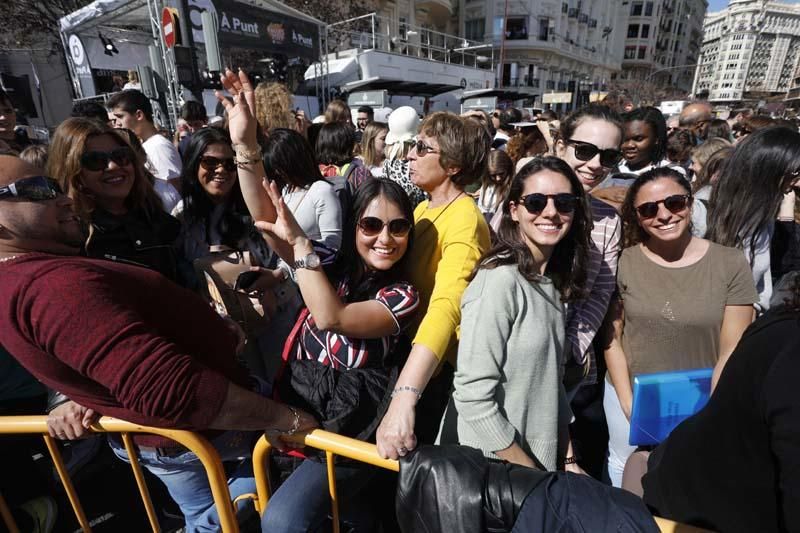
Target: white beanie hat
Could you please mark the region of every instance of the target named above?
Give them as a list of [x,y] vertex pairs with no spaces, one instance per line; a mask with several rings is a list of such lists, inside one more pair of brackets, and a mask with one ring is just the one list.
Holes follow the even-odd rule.
[[386,144],[389,145],[401,142],[406,142],[411,140],[416,136],[420,121],[415,109],[409,106],[404,106],[396,109],[389,114],[388,123],[389,131],[386,137]]

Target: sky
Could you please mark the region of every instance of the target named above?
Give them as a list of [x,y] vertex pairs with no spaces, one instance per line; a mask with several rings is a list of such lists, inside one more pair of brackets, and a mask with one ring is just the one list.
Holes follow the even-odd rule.
[[[715,12],[725,8],[728,4],[728,0],[709,0],[708,12]],[[783,3],[797,3],[797,0],[779,0]]]

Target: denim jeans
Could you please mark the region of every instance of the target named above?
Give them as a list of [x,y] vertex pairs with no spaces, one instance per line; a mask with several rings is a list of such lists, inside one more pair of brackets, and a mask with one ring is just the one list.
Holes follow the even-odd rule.
[[[138,453],[140,463],[165,484],[170,494],[184,514],[186,525],[186,533],[208,533],[220,531],[219,520],[205,470],[197,455],[189,451],[175,456],[161,455],[155,451],[146,450]],[[238,461],[233,472],[228,472],[228,484],[232,500],[242,494],[255,492],[255,482],[250,458],[256,434],[252,432],[240,431],[227,431],[211,441],[224,462]],[[237,514],[241,523],[247,515],[255,512],[251,501],[246,501],[238,503]],[[109,439],[113,452],[122,460],[130,462],[124,446]]]
[[[329,494],[326,464],[306,459],[286,480],[270,499],[265,513],[262,519],[262,531],[272,533],[304,533],[317,530],[331,513],[331,502]],[[353,466],[345,464],[336,466],[337,495],[340,503],[340,519],[350,523],[354,531],[373,531],[372,517],[365,504],[364,498],[357,494],[375,474],[375,469],[362,465]]]

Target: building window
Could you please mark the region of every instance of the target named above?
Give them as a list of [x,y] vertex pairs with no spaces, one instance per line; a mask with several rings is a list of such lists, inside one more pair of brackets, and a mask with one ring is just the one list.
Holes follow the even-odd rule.
[[485,34],[485,20],[482,18],[478,19],[467,20],[465,23],[465,35],[466,39],[477,41],[483,41]]
[[645,8],[644,12],[645,16],[652,16],[653,12],[653,1],[649,1],[645,3]]
[[554,90],[555,88],[555,81],[553,80],[547,80],[546,83],[546,89],[550,90]]
[[564,2],[562,4],[562,10],[561,8],[562,13],[567,13],[568,11],[568,3]]
[[637,38],[639,33],[639,25],[637,24],[631,24],[628,26],[627,37],[628,38]]
[[550,22],[548,18],[540,18],[539,23],[538,40],[543,41],[547,41],[549,37],[549,22]]
[[631,7],[631,16],[641,16],[642,14],[643,6],[642,2],[634,2]]
[[648,24],[644,24],[646,25],[642,25],[641,32],[641,39],[645,39],[649,37],[649,33],[650,25]]
[[509,18],[506,27],[506,39],[511,40],[525,40],[528,38],[527,17],[517,17],[513,18]]
[[625,48],[624,55],[624,59],[635,59],[636,53],[636,47],[634,46],[626,46]]
[[638,49],[638,53],[637,58],[640,59],[645,59],[647,47],[645,46],[640,46]]

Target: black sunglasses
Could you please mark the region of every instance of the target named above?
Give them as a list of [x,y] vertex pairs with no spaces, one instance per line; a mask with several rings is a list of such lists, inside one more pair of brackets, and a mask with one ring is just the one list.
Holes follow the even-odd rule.
[[683,195],[672,195],[655,202],[646,202],[640,205],[635,208],[641,218],[647,219],[654,218],[658,213],[659,208],[658,205],[663,203],[668,210],[674,214],[676,214],[686,209],[691,199],[691,195],[685,194]]
[[218,158],[210,156],[202,156],[199,162],[200,166],[206,170],[213,171],[221,165],[225,171],[234,171],[238,168],[234,158]]
[[119,147],[109,152],[97,151],[89,151],[84,153],[81,157],[81,166],[86,169],[92,171],[100,171],[106,169],[110,160],[119,166],[126,166],[130,164],[134,158],[133,150],[128,147]]
[[383,228],[388,226],[389,232],[393,237],[403,237],[407,235],[411,229],[412,225],[410,221],[404,218],[393,219],[387,223],[380,218],[367,216],[360,219],[357,225],[365,236],[372,237],[378,235],[383,231]]
[[553,199],[555,208],[559,214],[570,214],[574,212],[578,202],[578,197],[572,194],[566,193],[553,194],[549,195],[538,193],[533,193],[520,198],[520,202],[530,214],[535,215],[539,214],[545,209],[550,198]]
[[622,151],[615,149],[601,149],[591,143],[569,139],[564,142],[574,147],[575,157],[582,161],[588,161],[592,159],[599,153],[600,155],[600,162],[603,167],[611,168],[618,164],[622,158]]
[[412,141],[412,145],[416,152],[418,156],[423,157],[429,153],[440,153],[420,140]]
[[35,176],[33,177],[20,179],[6,186],[0,188],[0,198],[7,198],[14,197],[34,201],[44,201],[53,199],[64,193],[59,184],[54,179],[44,176]]

